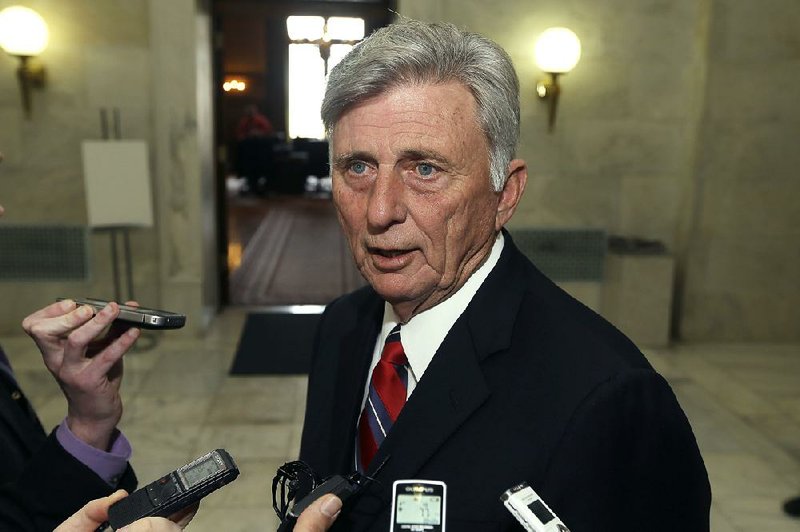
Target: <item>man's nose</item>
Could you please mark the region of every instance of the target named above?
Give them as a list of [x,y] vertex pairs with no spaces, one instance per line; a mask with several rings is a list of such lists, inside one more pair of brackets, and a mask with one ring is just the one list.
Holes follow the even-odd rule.
[[401,175],[393,170],[379,168],[377,176],[373,184],[369,199],[367,218],[370,229],[375,230],[382,230],[394,224],[403,222],[406,216],[405,197],[405,186]]

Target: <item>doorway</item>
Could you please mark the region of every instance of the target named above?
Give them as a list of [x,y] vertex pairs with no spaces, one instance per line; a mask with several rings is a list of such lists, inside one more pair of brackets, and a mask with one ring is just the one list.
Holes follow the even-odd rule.
[[[391,21],[395,0],[353,2],[217,0],[214,6],[215,48],[215,83],[218,202],[220,277],[220,300],[229,305],[263,306],[312,304],[321,305],[364,284],[351,259],[349,249],[340,232],[330,194],[330,181],[327,160],[328,143],[314,126],[298,126],[298,90],[304,87],[301,103],[313,101],[313,92],[324,88],[324,73],[316,75],[323,85],[315,87],[295,75],[297,57],[309,62],[300,71],[309,72],[320,63],[327,72],[329,58],[341,58],[343,47],[323,49],[334,36],[334,46],[357,42],[346,33],[335,33],[343,21],[362,20],[364,35]],[[286,20],[301,17],[324,28],[325,38],[314,38],[313,32],[297,33]]]

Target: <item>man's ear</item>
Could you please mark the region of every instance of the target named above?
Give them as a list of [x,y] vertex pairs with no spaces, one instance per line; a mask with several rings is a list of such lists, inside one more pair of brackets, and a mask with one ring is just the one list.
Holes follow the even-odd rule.
[[509,163],[506,182],[502,190],[499,194],[499,200],[497,208],[495,224],[495,230],[498,231],[511,219],[524,192],[527,182],[527,166],[524,160],[520,159],[514,159]]

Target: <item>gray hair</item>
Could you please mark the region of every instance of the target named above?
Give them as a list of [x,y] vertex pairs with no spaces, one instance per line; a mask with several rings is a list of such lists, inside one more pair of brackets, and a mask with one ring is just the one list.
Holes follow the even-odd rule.
[[520,113],[519,108],[519,82],[510,57],[499,45],[481,35],[461,30],[449,23],[429,23],[406,19],[377,30],[348,53],[346,57],[332,69],[320,113],[329,138],[338,120],[350,107],[400,85],[457,81],[470,90],[477,103],[477,120],[488,141],[491,178],[495,191],[503,190],[508,164],[514,157],[519,134]]

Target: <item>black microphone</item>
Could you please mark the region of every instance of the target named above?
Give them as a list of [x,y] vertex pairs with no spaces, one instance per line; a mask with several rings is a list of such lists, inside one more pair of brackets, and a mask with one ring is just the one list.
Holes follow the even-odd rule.
[[[342,502],[343,506],[349,498],[358,493],[371,483],[391,457],[386,456],[370,477],[355,471],[347,476],[335,475],[330,477],[317,486],[316,480],[317,476],[308,465],[300,461],[290,462],[280,467],[273,481],[273,506],[281,522],[277,532],[291,532],[301,513],[315,501],[325,495],[331,493],[337,496]],[[288,499],[293,499],[297,493],[301,480],[310,481],[313,489],[309,493],[293,504],[287,512]],[[276,495],[276,488],[279,484],[282,488],[281,493],[283,499],[280,505],[277,504]],[[288,498],[283,488],[288,482],[289,486]],[[302,472],[302,477],[297,474]]]

